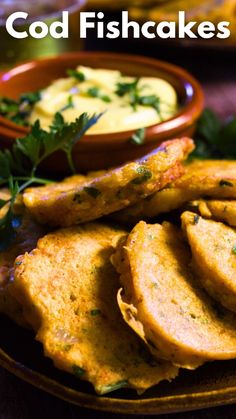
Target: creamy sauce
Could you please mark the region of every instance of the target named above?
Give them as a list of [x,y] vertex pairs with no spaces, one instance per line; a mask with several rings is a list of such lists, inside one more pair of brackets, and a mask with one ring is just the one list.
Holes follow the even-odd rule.
[[124,84],[136,82],[137,78],[122,76],[119,71],[99,69],[95,69],[79,66],[77,70],[84,80],[79,80],[74,77],[69,77],[56,80],[49,87],[42,91],[42,97],[40,101],[36,103],[30,117],[31,124],[37,119],[39,119],[43,128],[47,129],[51,124],[55,113],[60,111],[67,122],[73,122],[81,113],[86,112],[90,115],[100,113],[104,113],[98,122],[87,132],[91,134],[114,133],[146,127],[159,123],[172,117],[177,112],[177,94],[173,87],[167,82],[159,78],[147,77],[143,77],[138,80],[138,95],[142,102],[146,97],[150,103],[150,97],[157,98],[158,109],[151,105],[144,105],[139,103],[135,106],[132,105],[132,92],[128,92],[121,96],[116,93],[120,83]]

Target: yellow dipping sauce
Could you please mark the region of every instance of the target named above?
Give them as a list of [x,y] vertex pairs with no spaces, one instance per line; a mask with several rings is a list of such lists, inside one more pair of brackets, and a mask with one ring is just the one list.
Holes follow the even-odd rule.
[[[119,71],[100,69],[96,69],[80,66],[76,70],[83,80],[80,80],[74,76],[56,80],[48,87],[41,92],[41,100],[36,103],[31,114],[29,123],[33,123],[37,119],[39,119],[43,128],[46,129],[51,125],[55,112],[61,112],[66,122],[71,122],[86,111],[90,116],[93,114],[104,113],[100,119],[88,132],[90,134],[99,134],[120,132],[129,130],[133,130],[154,125],[170,118],[177,112],[177,95],[175,89],[167,82],[159,78],[149,77],[138,78],[122,76]],[[137,82],[138,100],[141,102],[154,102],[158,104],[158,107],[147,104],[132,104],[133,100],[132,89],[125,93],[120,84],[124,85]]]

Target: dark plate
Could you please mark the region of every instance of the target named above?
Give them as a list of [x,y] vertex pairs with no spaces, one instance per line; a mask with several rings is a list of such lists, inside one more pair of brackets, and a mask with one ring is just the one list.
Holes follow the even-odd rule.
[[53,367],[51,361],[43,356],[42,346],[34,340],[31,332],[21,329],[3,316],[0,316],[0,365],[24,380],[60,398],[83,407],[119,413],[150,414],[158,414],[170,412],[183,411],[220,405],[236,402],[236,361],[216,362],[207,364],[193,372],[182,370],[179,377],[171,383],[166,382],[146,392],[142,397],[138,397],[133,390],[119,390],[105,397],[99,397],[95,395],[92,386],[69,375]]

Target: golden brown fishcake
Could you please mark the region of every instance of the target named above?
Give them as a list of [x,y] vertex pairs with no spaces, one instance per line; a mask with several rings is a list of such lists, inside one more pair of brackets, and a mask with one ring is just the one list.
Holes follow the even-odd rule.
[[151,351],[158,356],[171,361],[179,366],[191,369],[195,368],[207,360],[231,359],[236,357],[236,316],[222,308],[219,312],[215,304],[201,287],[189,268],[191,257],[189,250],[180,231],[169,223],[150,225],[140,221],[129,235],[125,243],[121,244],[117,253],[113,256],[112,261],[121,276],[120,278],[123,288],[118,295],[119,305],[125,320],[148,345]]
[[48,184],[48,185],[36,187],[29,188],[27,189],[27,193],[29,193],[33,194],[37,192],[38,201],[39,200],[40,200],[44,201],[49,195],[51,199],[57,199],[60,194],[68,191],[72,188],[77,186],[78,185],[82,184],[87,181],[88,177],[85,175],[77,174],[63,180],[64,181],[58,182],[53,182]]
[[52,359],[56,366],[92,383],[99,394],[103,394],[121,387],[131,387],[140,392],[164,379],[173,379],[177,374],[177,368],[172,366],[169,362],[155,361],[139,339],[124,322],[116,301],[116,296],[119,285],[118,276],[110,261],[110,257],[113,252],[117,242],[126,232],[101,224],[88,224],[83,226],[60,230],[41,239],[36,250],[17,259],[15,270],[15,280],[10,290],[24,307],[24,314],[37,332],[37,339],[43,343],[45,354]]
[[192,162],[185,165],[185,174],[170,185],[162,190],[155,193],[152,196],[140,201],[134,206],[123,210],[114,215],[113,218],[119,221],[127,223],[135,223],[143,219],[148,219],[156,216],[162,213],[167,213],[171,211],[182,207],[186,202],[204,197],[214,197],[218,199],[227,198],[236,198],[236,162],[223,160],[193,160]]
[[191,212],[186,211],[182,215],[182,225],[185,232],[192,251],[194,265],[200,281],[209,294],[227,308],[236,312],[236,231],[232,228],[220,222],[205,219]]
[[37,193],[37,198],[42,201],[46,200],[49,195],[51,200],[56,200],[61,194],[71,190],[79,185],[83,184],[96,177],[104,174],[106,172],[101,170],[102,171],[96,171],[90,172],[85,175],[79,174],[73,175],[67,178],[60,182],[53,182],[45,186],[41,186],[36,188],[35,187],[27,189],[27,193],[33,193],[31,194]]
[[[19,195],[16,203],[14,207],[15,214],[19,216],[19,220],[20,224],[17,230],[15,238],[12,244],[5,250],[0,252],[0,312],[5,314],[17,323],[23,326],[27,325],[25,319],[23,318],[22,309],[18,302],[9,293],[9,284],[12,279],[12,271],[16,257],[28,251],[30,251],[36,246],[38,239],[45,234],[45,228],[36,224],[25,210],[23,206],[22,196]],[[6,200],[10,198],[10,194],[8,190],[0,190],[0,199]],[[0,218],[2,218],[5,212],[4,207],[0,212]]]
[[211,218],[217,221],[227,222],[226,223],[234,227],[236,226],[236,200],[210,200],[202,199],[197,201],[191,201],[188,206],[190,208],[193,210],[197,210],[204,218]]
[[37,221],[54,226],[70,226],[99,218],[130,205],[162,188],[172,180],[183,173],[180,164],[193,149],[193,141],[187,138],[178,140],[168,141],[164,143],[156,150],[140,160],[129,163],[117,169],[110,170],[103,175],[97,177],[83,184],[79,183],[78,186],[63,190],[58,194],[47,193],[47,189],[39,188],[35,188],[28,190],[24,193],[24,203]]
[[[6,200],[10,199],[11,195],[9,191],[10,190],[6,188],[2,188],[1,190],[0,188],[0,199],[2,200]],[[0,211],[0,216],[1,214],[1,209]]]

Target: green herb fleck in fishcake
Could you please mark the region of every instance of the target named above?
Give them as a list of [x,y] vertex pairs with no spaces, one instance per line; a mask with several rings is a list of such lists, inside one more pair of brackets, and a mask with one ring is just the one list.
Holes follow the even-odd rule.
[[97,198],[101,193],[97,188],[90,186],[92,187],[84,187],[84,191],[89,195],[94,198]]
[[132,180],[132,183],[136,185],[138,185],[148,181],[148,180],[152,178],[153,175],[151,171],[144,166],[141,166],[136,169],[136,172],[139,176]]
[[222,179],[219,183],[220,186],[223,187],[233,187],[234,186],[232,182],[225,180]]
[[72,365],[72,370],[74,374],[77,378],[80,378],[85,374],[86,370],[76,365]]

